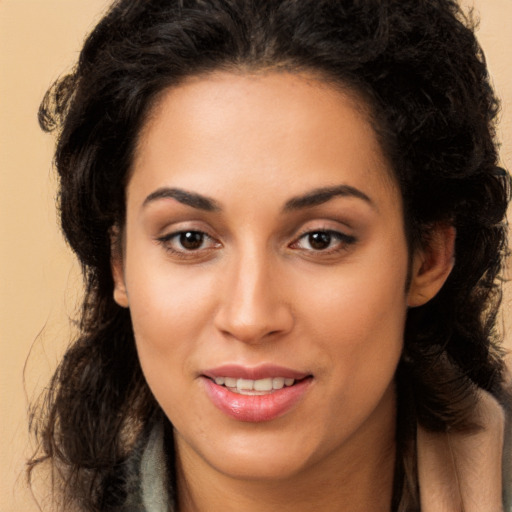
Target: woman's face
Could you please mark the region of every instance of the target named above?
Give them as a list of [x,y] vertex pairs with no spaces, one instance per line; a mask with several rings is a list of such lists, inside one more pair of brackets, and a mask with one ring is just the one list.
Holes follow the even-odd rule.
[[251,75],[220,73],[190,80],[164,94],[142,131],[127,191],[127,211],[123,258],[113,262],[117,303],[130,308],[140,363],[151,390],[174,427],[179,457],[225,475],[252,478],[286,478],[321,463],[354,465],[393,446],[395,405],[393,378],[401,352],[408,297],[406,286],[408,259],[400,194],[363,108],[352,95],[343,93],[308,76],[282,73]]

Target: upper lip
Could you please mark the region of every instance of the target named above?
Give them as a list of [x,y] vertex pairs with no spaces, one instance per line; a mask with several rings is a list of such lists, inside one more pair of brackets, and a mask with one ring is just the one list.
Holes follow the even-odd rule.
[[296,380],[300,380],[311,375],[307,373],[298,371],[285,367],[272,364],[264,364],[251,367],[235,364],[228,364],[201,371],[202,375],[214,379],[218,377],[226,377],[256,380],[267,378],[279,377],[290,378]]

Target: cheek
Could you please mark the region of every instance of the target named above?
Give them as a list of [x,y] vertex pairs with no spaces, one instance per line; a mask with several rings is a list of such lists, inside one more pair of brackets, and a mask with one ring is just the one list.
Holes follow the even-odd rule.
[[192,422],[201,425],[200,410],[189,407],[193,396],[197,391],[195,377],[197,353],[201,351],[201,340],[208,338],[204,334],[207,324],[212,316],[211,300],[209,290],[211,283],[205,277],[191,276],[179,271],[172,275],[165,273],[154,266],[141,271],[133,272],[126,286],[138,291],[130,299],[130,309],[139,361],[149,387],[162,408],[170,418],[187,418]]
[[401,331],[405,320],[406,300],[407,254],[405,250],[397,251],[390,250],[386,251],[387,259],[381,254],[367,254],[365,258],[326,272],[320,279],[313,279],[303,285],[308,291],[307,301],[313,315],[323,319],[318,325],[331,325],[342,337],[345,332],[360,333],[361,336],[354,336],[354,340],[363,340],[372,332],[378,333],[381,329],[385,329],[382,334]]
[[[138,255],[136,246],[131,253],[127,252],[126,285],[128,292],[130,310],[137,348],[142,366],[150,382],[152,372],[168,376],[179,375],[197,346],[213,316],[214,306],[212,298],[216,287],[215,276],[210,272],[198,268],[194,269],[187,266],[171,265],[160,256],[152,260],[150,251],[145,251],[144,255]],[[170,371],[179,365],[180,372]]]
[[346,391],[353,391],[357,386],[364,390],[366,386],[385,385],[393,376],[403,347],[403,334],[407,309],[405,287],[407,272],[407,250],[403,243],[397,247],[391,243],[380,245],[380,251],[365,253],[365,258],[331,272],[323,279],[310,281],[307,304],[308,316],[311,320],[310,328],[316,331],[315,338],[325,353],[329,353],[335,363],[333,366],[338,378],[344,380]]

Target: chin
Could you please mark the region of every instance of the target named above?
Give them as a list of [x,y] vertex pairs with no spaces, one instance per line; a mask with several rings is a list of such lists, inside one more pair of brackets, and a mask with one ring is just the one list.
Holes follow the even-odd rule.
[[288,453],[276,456],[275,454],[246,453],[242,456],[234,455],[231,457],[226,457],[221,461],[215,461],[214,468],[221,473],[231,478],[240,480],[266,482],[271,481],[275,482],[290,479],[305,470],[307,466],[307,460],[300,460],[296,457],[290,461],[290,454]]
[[285,480],[304,471],[314,462],[315,456],[320,450],[317,442],[311,442],[315,437],[312,433],[300,435],[280,430],[269,432],[261,432],[261,423],[258,427],[252,424],[250,435],[230,432],[213,440],[206,441],[203,446],[188,446],[212,468],[222,474],[231,478],[256,481]]

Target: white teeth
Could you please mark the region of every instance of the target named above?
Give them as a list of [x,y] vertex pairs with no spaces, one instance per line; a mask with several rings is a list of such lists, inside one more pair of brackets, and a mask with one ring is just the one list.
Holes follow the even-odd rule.
[[243,394],[255,394],[253,395],[263,394],[281,389],[285,386],[291,386],[295,383],[295,379],[280,377],[272,377],[255,380],[239,378],[239,379],[228,377],[216,377],[214,380],[217,385],[224,386],[231,389],[232,391]]
[[236,385],[237,389],[242,390],[253,390],[254,388],[254,383],[255,381],[247,379],[245,379],[239,378]]
[[271,378],[266,378],[264,379],[255,380],[254,383],[254,390],[259,391],[271,391],[273,387],[273,379]]
[[281,389],[284,387],[284,383],[285,379],[281,377],[277,377],[273,378],[273,389]]
[[225,377],[225,385],[226,387],[233,388],[237,386],[237,379],[235,378]]

